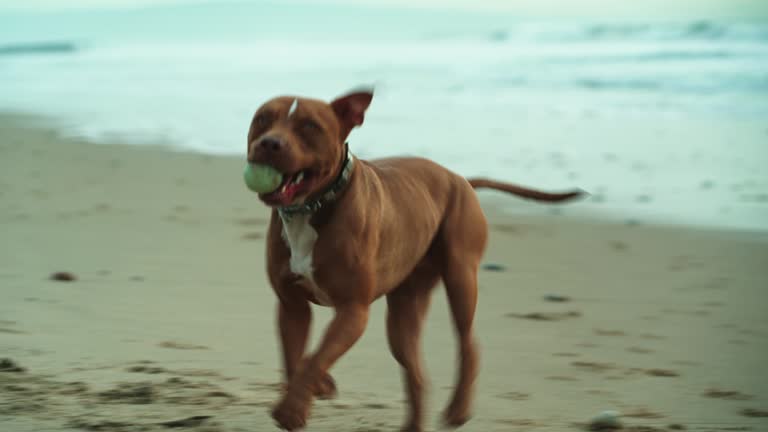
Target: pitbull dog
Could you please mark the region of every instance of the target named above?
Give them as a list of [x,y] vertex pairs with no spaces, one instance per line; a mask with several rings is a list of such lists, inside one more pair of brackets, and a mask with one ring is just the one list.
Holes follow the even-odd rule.
[[[466,179],[427,159],[404,157],[366,161],[355,158],[345,144],[351,129],[361,125],[374,93],[358,90],[329,102],[292,96],[277,97],[265,103],[255,113],[248,134],[247,161],[270,165],[283,174],[281,185],[271,193],[258,194],[261,201],[273,209],[267,239],[267,266],[269,279],[277,298],[277,316],[286,384],[284,394],[271,413],[280,428],[292,431],[305,426],[314,397],[332,397],[337,390],[328,370],[363,335],[372,301],[386,295],[388,343],[392,354],[402,368],[410,407],[403,431],[421,431],[424,423],[424,396],[425,382],[419,344],[420,332],[429,304],[431,290],[442,280],[446,291],[458,341],[459,364],[455,390],[442,418],[446,425],[456,427],[470,419],[474,384],[478,371],[478,348],[472,331],[477,299],[477,275],[487,238],[487,223],[474,190],[484,186],[538,201],[559,202],[581,196],[581,191],[553,194],[485,179]],[[334,316],[314,353],[304,356],[312,317],[310,303],[334,308]]]

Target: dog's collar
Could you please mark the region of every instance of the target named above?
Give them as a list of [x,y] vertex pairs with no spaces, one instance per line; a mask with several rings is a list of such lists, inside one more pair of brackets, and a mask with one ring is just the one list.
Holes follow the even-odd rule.
[[310,214],[314,213],[324,206],[329,204],[336,200],[337,196],[346,186],[349,182],[352,174],[355,158],[349,150],[348,146],[345,142],[345,158],[342,169],[337,177],[316,199],[300,204],[286,206],[278,208],[278,212],[283,219],[288,219],[298,214]]

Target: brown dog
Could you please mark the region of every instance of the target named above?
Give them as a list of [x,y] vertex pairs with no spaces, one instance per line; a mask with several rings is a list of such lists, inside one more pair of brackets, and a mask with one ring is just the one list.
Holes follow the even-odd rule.
[[[455,392],[442,417],[448,426],[460,426],[470,418],[473,385],[478,371],[478,349],[473,336],[473,321],[477,298],[477,271],[486,245],[487,225],[473,187],[489,187],[536,200],[555,202],[577,197],[581,192],[550,194],[488,180],[467,180],[428,160],[417,158],[394,158],[371,161],[356,160],[347,150],[345,142],[350,131],[363,123],[364,114],[374,95],[368,91],[355,92],[330,102],[294,97],[278,97],[263,104],[254,115],[248,136],[248,162],[269,164],[284,174],[282,185],[275,191],[258,197],[273,210],[268,234],[267,261],[269,279],[278,298],[278,319],[287,389],[271,415],[282,429],[295,430],[304,426],[314,397],[332,396],[336,390],[328,369],[364,334],[371,302],[386,294],[388,306],[387,327],[390,350],[403,369],[410,408],[404,431],[421,431],[424,418],[423,392],[425,384],[419,347],[420,331],[429,303],[431,291],[441,279],[445,285],[458,339],[459,368]],[[335,308],[335,315],[315,352],[304,358],[311,318],[310,302]]]

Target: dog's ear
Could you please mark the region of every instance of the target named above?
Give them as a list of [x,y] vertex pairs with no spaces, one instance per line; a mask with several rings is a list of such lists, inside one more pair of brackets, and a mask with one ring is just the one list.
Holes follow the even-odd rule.
[[363,124],[365,112],[372,100],[374,91],[365,89],[353,92],[340,97],[334,100],[330,104],[340,122],[341,130],[341,139],[345,140],[350,131],[355,127]]

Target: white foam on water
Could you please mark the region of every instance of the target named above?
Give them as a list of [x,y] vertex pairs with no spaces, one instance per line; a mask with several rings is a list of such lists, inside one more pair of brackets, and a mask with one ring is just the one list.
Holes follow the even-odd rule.
[[[6,25],[0,31],[0,109],[36,112],[65,119],[70,133],[98,139],[121,136],[140,144],[163,140],[184,149],[219,154],[244,154],[247,126],[257,105],[278,94],[297,94],[328,99],[360,84],[375,84],[376,96],[363,127],[351,135],[351,148],[363,157],[409,154],[429,157],[464,175],[489,175],[504,180],[554,189],[583,188],[593,193],[591,200],[562,209],[566,212],[585,210],[618,218],[634,218],[725,227],[768,229],[768,134],[768,25],[757,23],[663,23],[521,22],[504,15],[426,14],[416,11],[345,9],[345,22],[338,21],[337,10],[317,7],[298,16],[288,8],[252,6],[224,7],[213,4],[190,7],[162,7],[128,11],[74,12],[0,17]],[[2,49],[10,45],[53,40],[70,41],[76,50],[29,53]],[[258,27],[247,19],[256,13],[262,18]]]

